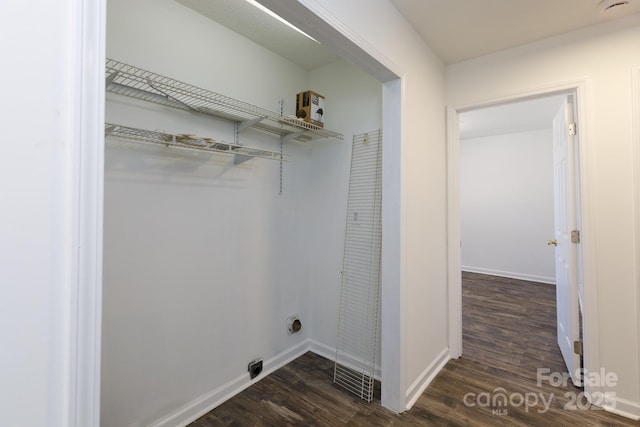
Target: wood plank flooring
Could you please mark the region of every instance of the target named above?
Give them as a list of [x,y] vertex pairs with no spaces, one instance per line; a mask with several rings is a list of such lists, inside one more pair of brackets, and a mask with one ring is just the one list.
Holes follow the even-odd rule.
[[[546,382],[537,385],[537,368],[547,368],[552,372],[565,372],[565,367],[556,344],[555,301],[555,288],[550,285],[469,273],[463,273],[463,357],[449,362],[419,399],[411,410],[399,415],[385,409],[377,401],[367,404],[332,383],[333,362],[312,353],[307,353],[195,421],[189,427],[238,426],[561,426],[567,425],[594,426],[640,426],[640,422],[635,422],[595,408],[586,408],[584,399],[571,400],[583,390],[571,386],[553,387]],[[507,405],[491,405],[491,401],[503,391]],[[565,409],[565,405],[575,403],[576,410]],[[542,399],[550,404],[547,411]],[[539,403],[533,405],[535,396]]]

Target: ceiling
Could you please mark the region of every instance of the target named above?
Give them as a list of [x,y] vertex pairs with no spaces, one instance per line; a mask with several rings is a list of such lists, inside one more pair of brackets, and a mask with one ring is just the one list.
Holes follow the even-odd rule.
[[[391,0],[390,1],[446,65],[543,39],[554,35],[616,19],[640,12],[640,0],[602,0],[613,3],[630,2],[602,13],[601,0]],[[242,0],[175,0],[184,5],[297,64],[307,71],[338,60],[339,56]]]
[[[640,12],[640,0],[628,0],[629,4],[611,8],[605,12],[600,11],[600,0],[390,0],[395,6],[445,64],[450,64],[532,42],[573,30],[593,25]],[[611,3],[620,3],[624,0],[616,0]]]
[[308,38],[270,16],[243,0],[175,0],[180,3],[285,58],[306,70],[311,70],[339,60],[339,56],[320,44]]
[[[446,65],[540,40],[555,35],[616,19],[640,12],[640,0],[389,0],[414,28]],[[311,70],[341,59],[338,55],[273,18],[243,0],[175,0],[184,5],[296,64],[306,70]],[[561,101],[556,97],[547,97],[468,111],[460,115],[460,139],[480,137],[492,134],[524,131],[548,127]],[[630,2],[602,13],[602,1],[614,3]]]

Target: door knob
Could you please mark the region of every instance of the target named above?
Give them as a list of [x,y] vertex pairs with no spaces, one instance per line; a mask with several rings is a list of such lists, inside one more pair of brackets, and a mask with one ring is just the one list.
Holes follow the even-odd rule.
[[555,239],[551,240],[549,240],[547,241],[547,245],[552,246],[557,246],[557,240]]

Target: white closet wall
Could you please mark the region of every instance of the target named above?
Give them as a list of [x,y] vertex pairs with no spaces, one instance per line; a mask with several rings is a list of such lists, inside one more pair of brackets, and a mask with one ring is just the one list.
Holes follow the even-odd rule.
[[[232,157],[108,141],[105,172],[104,312],[102,386],[102,426],[150,425],[164,418],[170,426],[212,403],[224,400],[248,384],[247,363],[258,355],[264,358],[266,371],[305,350],[315,324],[326,314],[335,323],[333,306],[316,303],[311,288],[324,285],[314,278],[326,261],[318,236],[338,234],[333,244],[341,256],[344,221],[341,205],[347,196],[332,203],[318,193],[317,182],[325,182],[323,190],[335,185],[337,195],[348,183],[348,145],[338,141],[322,140],[313,144],[286,143],[287,161],[283,170],[283,195],[279,195],[280,171],[278,161],[256,159],[235,167]],[[280,98],[285,98],[285,114],[293,114],[296,92],[312,88],[327,97],[327,127],[345,134],[347,141],[354,132],[353,123],[376,127],[380,114],[380,85],[343,62],[328,67],[324,78],[312,79],[308,72],[171,0],[108,0],[107,56],[278,112]],[[106,121],[124,125],[233,140],[231,123],[108,94]],[[250,129],[240,135],[242,144],[278,150],[279,138]],[[297,312],[304,323],[301,334],[287,335],[286,318]],[[324,201],[328,203],[324,209],[340,220],[315,223]],[[368,108],[356,104],[364,99]]]
[[310,260],[310,294],[311,335],[314,351],[334,359],[337,334],[338,311],[340,295],[342,260],[344,245],[347,198],[349,179],[352,135],[378,129],[381,125],[381,84],[349,64],[341,61],[312,71],[310,75],[311,85],[332,101],[332,107],[326,112],[337,129],[349,129],[350,133],[345,133],[343,143],[315,144],[311,153],[309,192],[313,196],[308,205],[309,218],[313,226],[309,230]]

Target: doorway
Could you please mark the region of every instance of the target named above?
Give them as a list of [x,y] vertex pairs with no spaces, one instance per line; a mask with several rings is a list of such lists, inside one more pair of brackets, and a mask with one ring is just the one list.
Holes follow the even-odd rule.
[[461,250],[462,270],[472,272],[545,283],[555,284],[555,267],[553,249],[545,243],[554,236],[553,119],[564,98],[564,94],[543,97],[465,111],[459,115],[460,127],[460,179],[461,229],[463,244]]
[[[584,195],[589,182],[589,170],[586,166],[589,158],[588,139],[589,132],[585,118],[587,106],[585,102],[586,82],[580,81],[491,100],[475,104],[447,109],[448,179],[449,198],[448,203],[450,225],[448,230],[449,242],[449,260],[450,344],[451,356],[455,358],[462,356],[462,281],[460,273],[462,269],[460,186],[460,130],[458,126],[460,114],[477,109],[562,94],[574,93],[577,109],[577,121],[585,125],[581,130],[580,149],[576,151],[575,161],[582,166],[581,173],[577,178],[578,187],[582,189],[580,193]],[[598,360],[597,308],[594,281],[595,276],[588,261],[593,259],[591,240],[585,238],[589,233],[592,215],[584,196],[575,206],[582,219],[583,237],[580,244],[583,263],[577,266],[580,270],[582,294],[581,305],[587,315],[583,316],[583,341],[584,366],[587,371],[597,370]],[[596,389],[587,387],[586,393],[595,391]],[[578,315],[576,302],[575,313],[576,320]]]
[[[507,316],[514,321],[503,326],[510,330],[517,324],[516,320],[523,322],[518,328],[528,330],[526,320],[534,316],[528,306],[538,299],[535,290],[546,298],[553,296],[550,303],[536,309],[535,313],[548,311],[544,324],[554,328],[557,320],[557,337],[567,368],[576,382],[575,370],[579,368],[579,360],[573,352],[573,341],[579,341],[577,322],[577,292],[569,292],[577,287],[578,257],[567,236],[567,228],[575,229],[579,191],[571,191],[578,180],[567,176],[572,171],[579,171],[577,161],[568,161],[568,152],[578,138],[567,134],[567,121],[573,122],[573,94],[562,93],[466,111],[459,115],[460,141],[460,192],[462,245],[461,250],[464,297],[473,299],[480,286],[469,286],[469,273],[482,274],[502,295],[490,295],[487,304],[496,303],[499,298],[510,296],[503,304],[506,311],[512,299],[521,310]],[[542,348],[554,349],[554,333],[541,336]],[[533,292],[520,301],[517,287],[525,287]],[[516,328],[507,338],[514,346],[518,335]],[[503,317],[499,310],[494,310],[495,321]],[[557,285],[544,290],[537,283]],[[468,313],[463,312],[463,318],[468,319]],[[536,329],[528,332],[536,336]],[[475,342],[472,338],[464,344]]]

